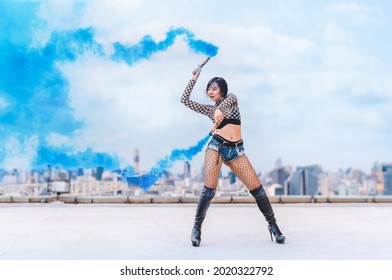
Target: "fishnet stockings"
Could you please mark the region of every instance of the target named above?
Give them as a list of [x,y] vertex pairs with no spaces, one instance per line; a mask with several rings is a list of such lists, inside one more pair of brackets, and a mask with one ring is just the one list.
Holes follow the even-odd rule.
[[214,189],[216,189],[218,185],[219,174],[220,172],[223,160],[220,154],[219,155],[217,151],[211,149],[207,149],[205,156],[204,162],[205,176],[204,185],[209,188]]
[[[257,175],[254,169],[246,155],[242,155],[235,159],[230,162],[224,162],[235,174],[244,184],[247,188],[251,191],[258,188],[261,184]],[[217,151],[211,149],[207,149],[204,162],[205,174],[205,179],[204,183],[206,187],[213,189],[217,189],[218,183],[219,175],[223,161],[221,155],[219,155]]]
[[261,185],[260,181],[254,169],[246,155],[242,155],[228,163],[225,163],[235,174],[244,184],[247,188],[251,191],[257,188]]

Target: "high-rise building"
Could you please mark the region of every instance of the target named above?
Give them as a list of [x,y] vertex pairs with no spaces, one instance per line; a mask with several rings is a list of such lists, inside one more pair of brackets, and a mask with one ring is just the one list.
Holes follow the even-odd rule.
[[77,175],[78,176],[83,176],[84,174],[84,169],[82,168],[78,168]]
[[321,195],[325,195],[325,196],[338,194],[339,190],[339,185],[342,179],[339,172],[334,172],[328,171],[330,172],[325,172],[319,175],[322,175],[320,176],[319,176],[318,191]]
[[386,195],[392,195],[392,164],[384,164],[382,165],[382,169],[384,176],[384,187],[383,194]]
[[230,171],[228,173],[229,182],[230,184],[234,184],[236,182],[236,178],[237,178],[234,172]]
[[203,165],[200,172],[200,181],[203,181],[205,177],[205,170],[204,165]]
[[184,164],[184,175],[183,173],[184,178],[190,178],[191,176],[191,166],[189,162],[190,161],[185,161]]
[[139,173],[139,150],[137,149],[135,149],[134,156],[134,173]]
[[288,195],[314,195],[318,193],[318,186],[319,176],[322,171],[320,166],[316,165],[310,165],[312,166],[301,167],[297,167],[295,172],[292,175],[287,183],[287,189],[286,191]]
[[362,183],[363,182],[364,174],[360,169],[353,169],[352,172],[352,179],[360,183]]
[[269,176],[274,184],[278,184],[282,186],[282,188],[285,184],[286,179],[287,180],[290,175],[290,173],[288,169],[280,166],[276,168],[269,173]]
[[359,195],[359,190],[361,185],[355,180],[349,180],[345,179],[341,181],[338,187],[338,193],[340,196],[353,195]]
[[275,168],[277,169],[282,168],[282,162],[281,158],[278,158],[275,163]]
[[103,167],[97,167],[96,169],[95,176],[96,180],[101,181],[102,181],[102,177],[104,169]]

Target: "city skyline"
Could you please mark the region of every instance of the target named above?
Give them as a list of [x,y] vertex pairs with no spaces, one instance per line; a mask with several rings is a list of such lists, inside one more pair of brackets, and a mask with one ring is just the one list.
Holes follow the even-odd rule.
[[[7,193],[7,188],[12,190],[19,189],[23,194],[28,188],[28,192],[43,195],[47,194],[51,183],[59,181],[63,182],[71,188],[71,180],[74,191],[81,191],[85,194],[86,189],[96,191],[103,188],[101,195],[106,196],[111,194],[116,195],[158,195],[171,196],[188,194],[193,195],[198,194],[203,183],[203,168],[195,167],[188,161],[183,161],[182,172],[175,173],[161,169],[160,173],[154,173],[142,171],[137,171],[139,153],[136,149],[134,165],[122,170],[106,170],[102,167],[97,167],[93,169],[85,169],[81,168],[66,170],[59,167],[48,166],[47,170],[31,170],[27,171],[14,169],[9,171],[0,169],[0,186],[4,187],[0,195]],[[278,158],[273,169],[257,173],[259,178],[269,195],[276,196],[283,195],[330,196],[341,195],[345,196],[360,195],[370,196],[379,195],[392,195],[392,163],[375,164],[369,174],[363,170],[350,168],[346,170],[330,171],[325,170],[319,165],[314,165],[298,167],[286,166]],[[246,196],[248,192],[246,187],[235,175],[231,170],[226,173],[221,172],[219,177],[218,192],[219,196],[223,195]],[[102,186],[99,182],[105,183]]]

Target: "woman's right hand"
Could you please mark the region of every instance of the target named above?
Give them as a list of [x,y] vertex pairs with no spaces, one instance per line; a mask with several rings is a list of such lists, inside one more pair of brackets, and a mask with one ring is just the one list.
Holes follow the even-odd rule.
[[197,69],[196,67],[194,71],[193,69],[192,76],[192,80],[197,81],[198,78],[202,70],[200,67],[197,67]]

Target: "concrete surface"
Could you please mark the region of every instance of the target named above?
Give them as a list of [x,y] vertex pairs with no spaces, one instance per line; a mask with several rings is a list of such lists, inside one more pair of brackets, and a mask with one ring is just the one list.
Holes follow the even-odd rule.
[[392,203],[365,203],[311,204],[307,203],[289,204],[273,204],[278,223],[287,240],[286,244],[282,245],[271,242],[266,222],[255,204],[212,204],[203,227],[202,244],[199,248],[191,247],[190,235],[197,204],[65,204],[60,202],[50,203],[0,203],[0,260],[177,260],[210,260],[214,259],[227,260],[392,260],[392,224],[391,219]]

